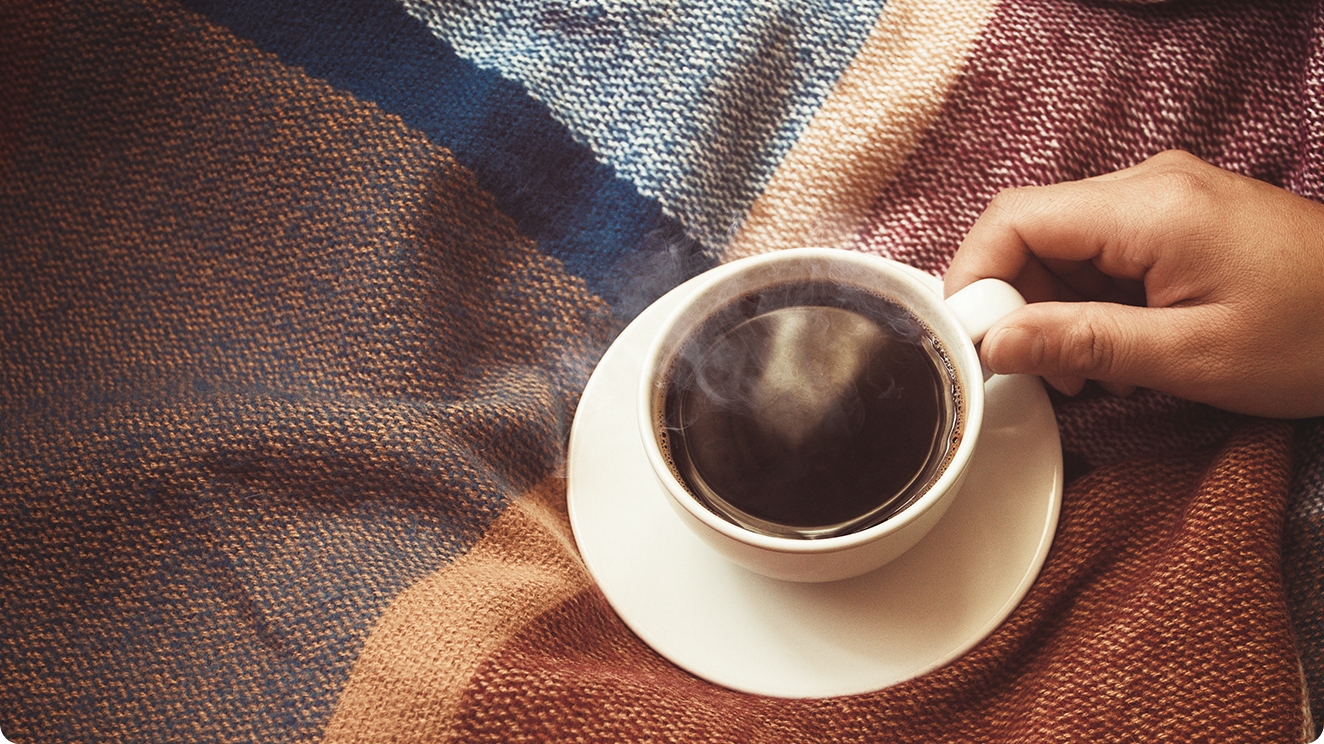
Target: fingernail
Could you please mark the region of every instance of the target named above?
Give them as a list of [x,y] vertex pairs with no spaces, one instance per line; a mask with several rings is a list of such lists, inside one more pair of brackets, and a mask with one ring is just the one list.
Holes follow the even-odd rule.
[[1065,395],[1070,396],[1074,396],[1080,393],[1086,382],[1085,378],[1077,377],[1045,377],[1044,379],[1054,388]]
[[984,341],[983,347],[986,352],[986,360],[990,368],[1001,374],[1012,374],[1037,370],[1042,360],[1044,349],[1044,339],[1039,331],[1019,326],[1006,326],[992,332]]

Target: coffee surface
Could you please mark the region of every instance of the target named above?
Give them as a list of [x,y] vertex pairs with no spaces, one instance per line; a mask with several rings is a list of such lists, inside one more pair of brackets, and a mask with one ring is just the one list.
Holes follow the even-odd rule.
[[689,491],[721,516],[757,531],[811,537],[850,532],[880,521],[915,498],[942,466],[958,415],[949,363],[926,327],[901,306],[868,292],[823,281],[768,288],[719,308],[693,335],[668,377],[664,420],[673,466]]

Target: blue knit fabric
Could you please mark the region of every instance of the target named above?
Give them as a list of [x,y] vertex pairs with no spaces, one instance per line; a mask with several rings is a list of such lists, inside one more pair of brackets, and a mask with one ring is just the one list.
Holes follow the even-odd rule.
[[670,287],[714,263],[697,255],[697,247],[659,205],[602,163],[537,101],[530,98],[522,86],[461,58],[391,0],[324,3],[316,0],[180,0],[185,5],[281,59],[388,111],[453,153],[526,236],[536,241],[541,251],[561,261],[620,314],[629,318]]
[[659,5],[603,0],[466,0],[462,1],[404,0],[404,5],[465,57],[520,82],[565,125],[646,196],[654,197],[711,251],[723,246],[753,201],[874,26],[883,4],[881,0],[791,0],[775,3],[693,0]]

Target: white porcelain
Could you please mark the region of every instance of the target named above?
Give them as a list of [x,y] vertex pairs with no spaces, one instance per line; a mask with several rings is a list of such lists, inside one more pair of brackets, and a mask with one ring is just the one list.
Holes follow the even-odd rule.
[[[656,302],[627,327],[603,357],[584,390],[572,428],[567,466],[569,512],[575,539],[588,570],[615,611],[642,640],[677,666],[713,683],[748,693],[795,698],[814,698],[870,692],[908,680],[958,658],[992,632],[1018,605],[1041,570],[1056,528],[1062,490],[1061,450],[1052,409],[1037,377],[995,376],[986,387],[986,413],[981,442],[970,462],[966,484],[936,527],[900,558],[868,574],[832,583],[794,583],[767,578],[736,566],[700,540],[669,505],[647,459],[637,432],[636,399],[643,355],[667,312],[693,289],[687,283]],[[937,280],[914,271],[940,293]]]
[[[984,412],[984,377],[974,344],[997,318],[1026,303],[1012,286],[997,280],[983,280],[946,301],[933,291],[927,277],[900,263],[857,252],[820,248],[804,248],[763,254],[722,265],[688,282],[685,294],[670,307],[643,358],[637,402],[638,436],[655,475],[679,516],[702,540],[737,564],[768,577],[793,581],[836,581],[869,572],[904,554],[937,524],[966,479],[967,468],[979,440]],[[665,377],[684,342],[715,309],[759,289],[788,281],[807,281],[825,278],[855,286],[897,301],[927,325],[945,348],[964,396],[963,435],[946,468],[919,498],[885,521],[855,532],[813,539],[759,533],[726,520],[693,496],[670,468],[653,424],[665,393]]]

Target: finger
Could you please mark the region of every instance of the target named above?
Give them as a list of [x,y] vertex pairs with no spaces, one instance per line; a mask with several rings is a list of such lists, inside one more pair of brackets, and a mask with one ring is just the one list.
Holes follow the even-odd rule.
[[1075,396],[1083,389],[1086,382],[1086,378],[1080,377],[1047,376],[1043,379],[1056,390],[1068,396]]
[[966,235],[949,268],[945,282],[948,292],[953,292],[980,278],[991,277],[1014,281],[1032,257],[1045,261],[1093,262],[1105,275],[1140,281],[1156,260],[1155,241],[1142,238],[1145,227],[1156,222],[1153,205],[1146,201],[1137,208],[1137,190],[1129,184],[1130,179],[1076,181],[1043,187],[1027,187],[1000,192]]
[[1144,286],[1135,281],[1108,276],[1102,272],[1091,262],[1072,262],[1053,259],[1041,260],[1034,258],[1028,261],[1018,277],[1012,282],[1028,302],[1093,300],[1144,306],[1146,298]]
[[982,278],[996,278],[1013,283],[1033,260],[1033,254],[1017,230],[1016,225],[1029,200],[1022,194],[1030,189],[1019,189],[1014,191],[1004,191],[995,196],[969,230],[955,253],[944,277],[945,292],[949,295]]
[[1086,299],[1077,293],[1059,274],[1039,260],[1030,258],[1012,283],[1028,302],[1063,301],[1080,301]]
[[1050,380],[1095,379],[1120,391],[1137,386],[1165,389],[1182,374],[1183,355],[1175,352],[1180,322],[1174,325],[1174,313],[1180,315],[1184,310],[1143,308],[1106,303],[1040,303],[1029,305],[1010,314],[991,329],[980,346],[984,361],[994,372],[1039,374]]
[[1046,259],[1041,262],[1062,286],[1069,288],[1070,292],[1063,292],[1055,299],[1063,301],[1072,300],[1088,300],[1118,302],[1125,304],[1144,304],[1145,296],[1144,287],[1133,280],[1114,277],[1103,272],[1092,262],[1068,261],[1057,259]]

